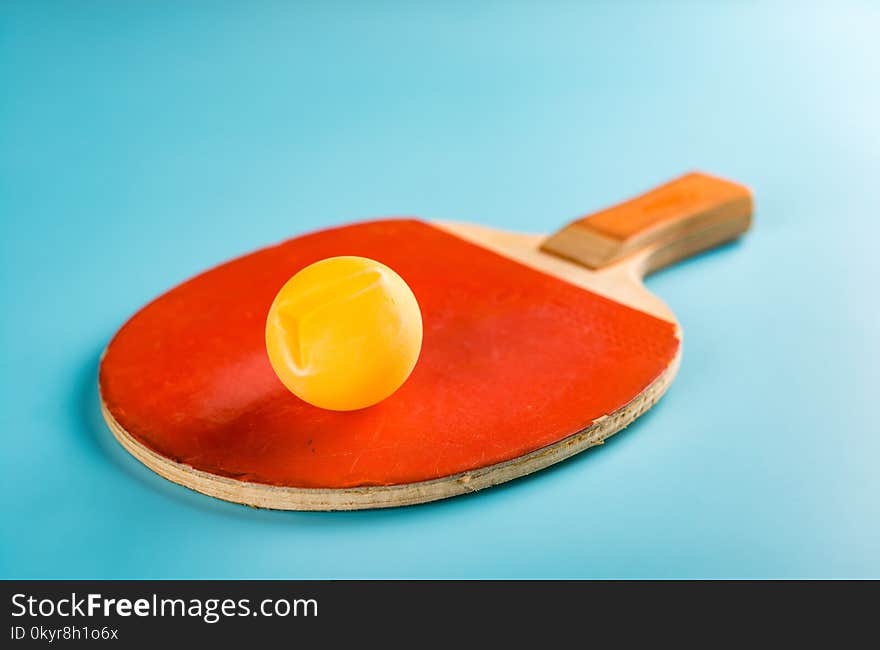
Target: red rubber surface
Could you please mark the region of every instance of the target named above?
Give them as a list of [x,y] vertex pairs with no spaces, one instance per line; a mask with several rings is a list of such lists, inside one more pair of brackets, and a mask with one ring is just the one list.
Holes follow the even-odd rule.
[[[407,483],[432,479],[501,462],[526,454],[586,428],[597,418],[624,406],[662,373],[674,357],[679,345],[673,325],[523,266],[416,220],[387,220],[347,226],[299,237],[235,260],[193,278],[155,300],[132,317],[112,339],[99,371],[102,396],[111,414],[135,439],[166,457],[218,475],[275,485],[330,488]],[[270,367],[264,344],[265,317],[275,294],[289,277],[311,262],[338,254],[371,257],[395,269],[410,285],[423,311],[424,337],[421,357],[406,384],[386,401],[361,411],[343,413],[320,410],[301,401],[283,387]]]

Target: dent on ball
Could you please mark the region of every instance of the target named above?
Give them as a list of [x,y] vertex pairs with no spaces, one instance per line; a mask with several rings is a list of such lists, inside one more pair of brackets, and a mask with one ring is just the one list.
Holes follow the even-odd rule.
[[325,259],[303,268],[281,288],[270,308],[266,323],[266,345],[270,363],[282,383],[299,398],[319,408],[344,411],[369,407],[389,397],[405,382],[417,362],[422,342],[422,319],[416,297],[403,279],[393,270],[377,261],[361,257],[345,256]]

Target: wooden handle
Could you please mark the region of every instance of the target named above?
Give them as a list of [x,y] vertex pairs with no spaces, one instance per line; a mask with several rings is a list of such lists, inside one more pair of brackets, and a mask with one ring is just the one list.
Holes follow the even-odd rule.
[[697,172],[687,174],[628,201],[577,220],[550,237],[541,245],[541,249],[595,269],[600,269],[641,252],[646,253],[642,273],[647,273],[737,237],[749,229],[752,212],[752,195],[748,188],[739,184]]

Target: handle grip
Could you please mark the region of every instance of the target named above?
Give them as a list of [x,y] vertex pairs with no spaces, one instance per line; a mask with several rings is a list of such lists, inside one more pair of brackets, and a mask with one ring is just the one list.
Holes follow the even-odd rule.
[[642,271],[647,273],[737,237],[750,227],[753,203],[751,191],[743,185],[694,171],[628,201],[577,220],[550,237],[541,246],[542,250],[569,259],[593,269],[601,269],[641,252],[646,254]]

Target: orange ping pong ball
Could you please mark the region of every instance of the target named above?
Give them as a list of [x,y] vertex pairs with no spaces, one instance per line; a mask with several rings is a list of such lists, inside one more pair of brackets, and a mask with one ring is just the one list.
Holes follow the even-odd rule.
[[351,256],[329,258],[313,263],[297,273],[280,289],[269,310],[266,325],[266,345],[270,363],[282,383],[299,398],[315,406],[330,410],[345,411],[369,407],[387,398],[403,384],[413,369],[420,353],[422,338],[422,322],[420,310],[414,294],[404,280],[390,268],[372,259]]

